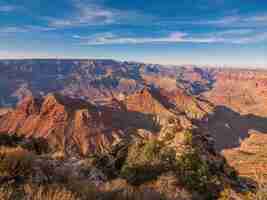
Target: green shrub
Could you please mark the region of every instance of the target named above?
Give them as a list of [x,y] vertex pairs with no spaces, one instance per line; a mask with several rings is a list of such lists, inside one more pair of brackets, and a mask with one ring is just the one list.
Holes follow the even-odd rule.
[[51,150],[51,149],[48,143],[45,139],[41,138],[26,138],[21,136],[17,136],[16,134],[11,135],[5,134],[0,134],[0,146],[11,147],[17,147],[19,146],[23,148],[33,152],[37,154],[49,153]]
[[179,180],[181,180],[183,184],[189,188],[190,190],[194,190],[198,191],[203,192],[207,190],[207,187],[210,182],[211,178],[211,176],[208,163],[200,158],[200,157],[196,150],[192,149],[192,150],[188,152],[183,155],[182,156],[178,162],[178,166],[177,164],[178,170]]
[[147,181],[153,180],[163,173],[174,168],[173,166],[176,162],[175,153],[172,149],[168,148],[161,144],[161,142],[157,140],[152,140],[148,141],[142,142],[137,142],[129,147],[127,158],[122,168],[120,173],[121,177],[126,179],[128,183],[135,185],[141,184]]
[[192,131],[188,130],[186,130],[184,134],[185,136],[185,144],[188,145],[192,145],[193,143],[193,135]]
[[141,152],[144,157],[145,160],[149,162],[155,160],[156,158],[157,160],[161,149],[161,145],[159,141],[155,140],[151,140],[144,144],[142,151],[144,152]]
[[0,134],[0,146],[14,147],[18,145],[18,143],[22,141],[22,138],[17,136],[18,135],[16,135]]
[[127,180],[127,182],[133,185],[139,185],[145,182],[150,181],[155,179],[161,174],[161,170],[160,169],[156,167],[152,167],[148,165],[138,166],[130,166],[126,164],[127,165],[124,165],[121,171],[121,177]]

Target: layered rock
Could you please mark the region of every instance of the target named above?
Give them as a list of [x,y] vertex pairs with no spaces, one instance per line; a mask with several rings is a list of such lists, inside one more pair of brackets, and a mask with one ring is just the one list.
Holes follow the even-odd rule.
[[265,70],[257,70],[235,69],[223,69],[219,70],[214,70],[214,77],[215,81],[212,88],[208,91],[203,94],[207,99],[216,105],[221,105],[226,106],[241,114],[253,114],[261,116],[267,116],[267,111],[266,103],[267,92],[266,87],[267,75]]
[[184,90],[178,88],[175,90],[171,91],[161,90],[161,95],[167,99],[173,105],[173,109],[174,109],[178,112],[186,114],[187,117],[191,119],[201,119],[207,115],[208,114],[212,113],[213,111],[214,106],[209,102],[203,99],[195,97],[191,95],[186,94]]
[[267,172],[266,174],[267,168],[266,152],[267,150],[267,135],[262,134],[254,132],[250,134],[250,136],[243,141],[241,142],[240,147],[231,149],[223,150],[223,154],[231,166],[232,166],[237,170],[240,175],[249,179],[251,179],[255,181],[260,181],[260,184],[266,184],[267,182]]
[[108,149],[123,138],[133,134],[148,138],[155,137],[170,124],[174,124],[180,130],[193,126],[186,115],[173,112],[175,108],[157,89],[145,88],[121,100],[112,99],[108,104],[97,106],[83,100],[75,99],[57,94],[49,94],[44,98],[40,99],[32,97],[26,97],[17,107],[14,111],[7,113],[0,118],[0,133],[5,133],[22,135],[29,137],[45,138],[55,147],[65,152],[76,152],[84,154],[97,151],[104,151]]
[[[6,133],[24,135],[27,137],[40,137],[47,138],[50,142],[52,144],[65,151],[74,147],[78,149],[78,151],[84,154],[91,150],[95,150],[97,146],[100,147],[105,146],[105,143],[110,143],[114,136],[110,133],[113,131],[113,127],[106,123],[101,110],[97,110],[97,108],[90,104],[84,101],[69,98],[54,94],[50,94],[41,100],[29,97],[20,103],[15,111],[7,114],[0,119],[0,132]],[[110,129],[110,131],[105,133],[106,129]],[[108,109],[103,111],[108,114]]]

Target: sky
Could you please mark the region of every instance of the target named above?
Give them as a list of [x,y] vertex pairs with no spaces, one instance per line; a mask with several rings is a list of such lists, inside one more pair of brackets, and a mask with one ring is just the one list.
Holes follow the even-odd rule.
[[240,67],[267,67],[267,0],[0,0],[0,58],[102,58],[153,63],[178,65],[183,64],[212,65]]

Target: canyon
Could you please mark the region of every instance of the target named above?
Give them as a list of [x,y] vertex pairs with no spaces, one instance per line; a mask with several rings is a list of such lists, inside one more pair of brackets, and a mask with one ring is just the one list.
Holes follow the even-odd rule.
[[[201,158],[210,162],[212,166],[222,162],[225,158],[229,165],[235,169],[241,176],[255,180],[255,172],[267,177],[265,157],[267,125],[267,71],[259,69],[244,69],[218,68],[191,66],[168,66],[130,62],[123,62],[111,60],[77,59],[28,59],[24,60],[0,60],[0,133],[28,138],[41,138],[47,140],[51,148],[68,157],[79,156],[85,156],[98,153],[110,155],[114,148],[126,141],[134,141],[140,139],[144,141],[151,141],[158,140],[166,146],[174,149],[178,157],[187,152],[188,145],[184,140],[188,137],[185,133],[189,131],[193,133],[193,141],[192,146],[199,146]],[[224,175],[222,180],[229,182],[228,175]],[[226,174],[225,168],[221,173]]]

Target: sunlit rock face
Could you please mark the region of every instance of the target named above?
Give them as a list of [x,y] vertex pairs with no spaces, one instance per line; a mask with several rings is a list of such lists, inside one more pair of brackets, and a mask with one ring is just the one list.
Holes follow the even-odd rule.
[[[162,134],[167,127],[174,126],[180,130],[191,128],[192,124],[190,120],[190,116],[186,110],[198,106],[198,101],[184,93],[179,93],[179,97],[172,99],[173,97],[170,92],[166,93],[163,89],[158,89],[147,86],[129,95],[124,95],[124,97],[119,99],[114,98],[101,105],[94,104],[82,99],[73,98],[56,93],[51,93],[44,97],[38,98],[31,96],[24,98],[13,111],[8,112],[0,118],[0,132],[4,133],[24,135],[27,137],[40,137],[48,139],[52,145],[66,152],[76,152],[84,155],[91,152],[108,150],[112,145],[117,143],[122,139],[131,135],[138,135],[145,138],[155,138]],[[201,112],[207,112],[202,109]]]

